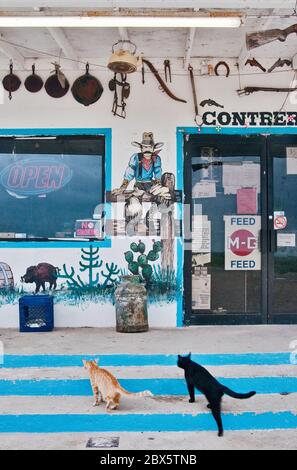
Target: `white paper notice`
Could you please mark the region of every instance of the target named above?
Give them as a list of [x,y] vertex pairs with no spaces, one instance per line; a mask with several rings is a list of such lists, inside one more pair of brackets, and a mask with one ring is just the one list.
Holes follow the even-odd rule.
[[296,245],[296,234],[294,233],[283,233],[277,232],[277,246],[280,247],[295,247]]
[[297,147],[287,147],[286,150],[286,156],[287,170],[287,174],[297,174]]
[[237,194],[237,189],[244,188],[256,188],[258,194],[260,191],[260,164],[251,162],[245,162],[243,163],[237,163],[231,164],[229,163],[223,164],[223,180],[224,194]]
[[206,253],[211,252],[211,223],[208,219],[206,215],[194,215],[192,221],[192,251],[195,253]]
[[211,180],[200,180],[202,181],[198,182],[193,186],[192,193],[193,198],[205,198],[216,197],[216,182]]
[[211,253],[200,253],[198,254],[193,254],[193,258],[195,259],[197,267],[198,266],[202,266],[211,262]]
[[203,310],[210,310],[211,286],[211,276],[209,275],[192,276],[192,305],[194,309]]

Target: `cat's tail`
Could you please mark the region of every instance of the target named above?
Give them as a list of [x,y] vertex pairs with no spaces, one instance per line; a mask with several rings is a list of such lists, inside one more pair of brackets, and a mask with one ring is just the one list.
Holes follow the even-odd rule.
[[126,396],[141,397],[153,397],[153,393],[148,390],[143,391],[139,392],[130,392],[126,390],[122,387],[119,384],[118,386],[118,391],[122,394]]
[[257,392],[253,391],[246,393],[238,393],[232,390],[225,386],[223,386],[223,391],[225,394],[234,398],[241,399],[246,399],[251,397],[255,395],[256,393]]

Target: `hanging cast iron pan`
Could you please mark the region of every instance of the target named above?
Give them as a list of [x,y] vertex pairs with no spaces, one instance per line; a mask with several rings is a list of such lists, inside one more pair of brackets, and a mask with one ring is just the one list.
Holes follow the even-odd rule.
[[45,83],[45,89],[48,95],[54,98],[60,98],[64,96],[68,91],[70,86],[68,81],[65,76],[65,87],[62,87],[58,75],[59,69],[56,67],[55,73],[53,75],[49,76]]
[[81,76],[76,79],[72,86],[71,91],[75,100],[84,105],[88,106],[98,101],[101,96],[103,92],[103,88],[101,83],[96,77],[92,76],[89,72],[89,65],[87,62],[86,66],[86,70],[85,74]]
[[24,83],[25,87],[29,92],[34,93],[40,91],[43,86],[43,82],[42,78],[35,73],[35,66],[33,63],[32,68],[32,74],[27,77]]
[[21,84],[21,81],[18,76],[13,73],[13,65],[14,64],[10,63],[10,73],[5,76],[2,81],[3,86],[5,90],[9,92],[9,99],[13,98],[12,97],[12,92],[13,92],[17,91]]

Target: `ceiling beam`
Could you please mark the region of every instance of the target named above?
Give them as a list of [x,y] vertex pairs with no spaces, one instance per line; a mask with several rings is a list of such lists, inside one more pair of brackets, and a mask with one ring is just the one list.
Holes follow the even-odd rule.
[[17,66],[17,68],[21,69],[22,70],[26,70],[25,61],[25,59],[18,49],[16,47],[9,44],[5,42],[1,41],[1,39],[4,39],[2,32],[0,35],[0,52],[6,56],[8,58],[13,61],[13,64]]
[[83,0],[72,0],[69,6],[69,0],[26,0],[25,5],[23,0],[0,0],[0,7],[7,9],[19,7],[24,10],[36,7],[57,8],[74,8],[83,9],[90,8],[94,9],[107,8],[105,9],[122,8],[130,9],[133,8],[144,8],[145,2],[145,8],[188,8],[203,8],[210,9],[214,8],[223,9],[266,9],[268,2],[270,8],[278,8],[293,9],[295,5],[295,0],[270,0],[267,2],[267,0],[174,0],[147,0],[143,2],[143,0]]
[[189,28],[187,37],[186,42],[185,50],[184,63],[184,69],[187,70],[190,63],[191,55],[195,36],[196,28]]
[[72,67],[74,69],[78,68],[78,62],[74,62],[78,60],[78,57],[70,42],[67,37],[62,28],[57,28],[49,27],[51,28],[47,28],[52,37],[58,45],[63,52],[65,57],[69,59],[71,59]]

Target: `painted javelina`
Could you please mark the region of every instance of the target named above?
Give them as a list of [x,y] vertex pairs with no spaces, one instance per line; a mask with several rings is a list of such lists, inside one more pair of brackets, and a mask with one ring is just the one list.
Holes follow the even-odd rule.
[[21,278],[21,282],[30,283],[35,283],[36,287],[35,292],[39,292],[41,286],[43,289],[45,292],[45,283],[49,281],[49,289],[58,287],[56,282],[59,271],[59,268],[47,263],[40,263],[36,266],[32,266],[28,267],[25,274]]

